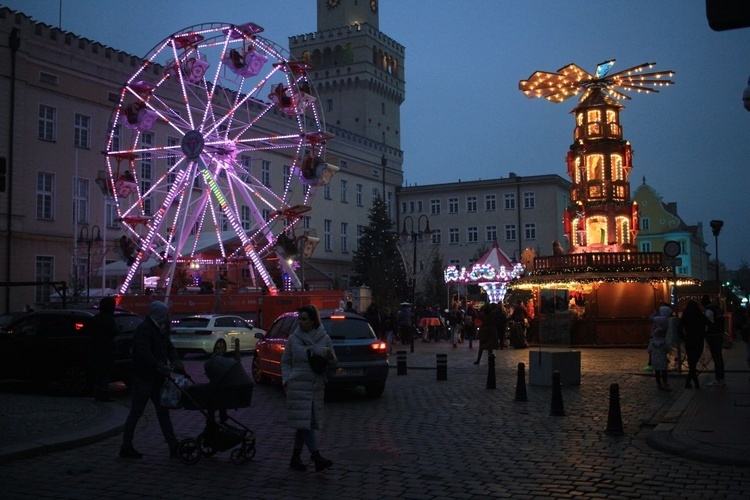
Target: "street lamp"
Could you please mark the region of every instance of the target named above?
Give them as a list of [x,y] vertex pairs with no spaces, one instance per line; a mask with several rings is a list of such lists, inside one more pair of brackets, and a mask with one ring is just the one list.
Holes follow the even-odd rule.
[[716,278],[717,284],[719,281],[719,260],[718,241],[718,237],[724,223],[720,220],[711,220],[710,225],[711,229],[715,238],[715,250],[716,258],[715,256],[716,266]]
[[85,243],[87,246],[86,280],[86,302],[88,303],[90,299],[90,283],[91,251],[93,243],[100,243],[102,240],[100,234],[100,229],[98,225],[93,225],[90,234],[87,226],[81,227],[79,234],[78,243]]
[[[414,219],[410,216],[406,216],[403,221],[402,230],[399,237],[404,241],[408,241],[410,236],[413,244],[413,256],[412,279],[412,305],[415,301],[417,269],[417,243],[422,237],[431,238],[432,232],[429,227],[429,218],[425,215],[421,215],[417,220],[417,232],[414,231]],[[410,223],[410,231],[407,231],[406,226],[407,219]],[[425,227],[423,230],[421,224],[423,218],[425,221]]]

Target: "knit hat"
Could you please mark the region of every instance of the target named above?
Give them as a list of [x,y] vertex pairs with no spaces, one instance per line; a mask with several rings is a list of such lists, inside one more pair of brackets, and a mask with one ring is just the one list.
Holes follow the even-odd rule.
[[165,322],[168,316],[169,310],[168,305],[161,301],[153,301],[150,305],[148,316],[152,318],[158,325]]

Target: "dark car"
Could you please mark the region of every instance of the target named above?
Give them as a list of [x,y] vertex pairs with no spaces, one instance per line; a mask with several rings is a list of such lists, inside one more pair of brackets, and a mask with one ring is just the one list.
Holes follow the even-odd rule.
[[[337,366],[327,369],[327,388],[354,387],[363,386],[369,396],[380,396],[384,390],[389,370],[389,366],[386,343],[378,339],[367,321],[359,314],[325,310],[320,312],[323,327],[330,337],[338,360]],[[259,335],[252,364],[252,371],[255,381],[273,380],[281,381],[281,360],[287,339],[297,326],[297,312],[283,313],[277,318],[265,335]]]
[[[28,380],[39,382],[51,382],[59,385],[63,393],[70,395],[84,395],[91,388],[89,372],[91,343],[90,332],[84,327],[87,321],[96,314],[97,310],[42,310],[25,315],[0,330],[0,378]],[[109,380],[129,383],[131,374],[133,333],[142,320],[137,314],[116,310],[114,319],[119,333],[115,339],[115,364]]]

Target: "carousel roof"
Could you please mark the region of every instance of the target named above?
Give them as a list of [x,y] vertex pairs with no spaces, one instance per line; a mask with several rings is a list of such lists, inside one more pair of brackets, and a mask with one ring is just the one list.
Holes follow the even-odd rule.
[[475,265],[491,265],[495,270],[499,270],[502,266],[508,269],[514,268],[514,264],[510,260],[499,247],[497,241],[494,241],[492,248],[477,261],[476,261]]

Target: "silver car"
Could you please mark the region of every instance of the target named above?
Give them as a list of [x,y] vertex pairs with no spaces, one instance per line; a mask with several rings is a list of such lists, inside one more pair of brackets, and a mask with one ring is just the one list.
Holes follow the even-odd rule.
[[170,337],[173,345],[181,356],[187,353],[219,354],[224,355],[227,351],[235,349],[235,341],[239,339],[239,350],[244,351],[254,351],[257,342],[256,333],[265,334],[264,330],[255,327],[244,319],[236,315],[216,314],[207,314],[189,316],[179,320],[172,328]]

